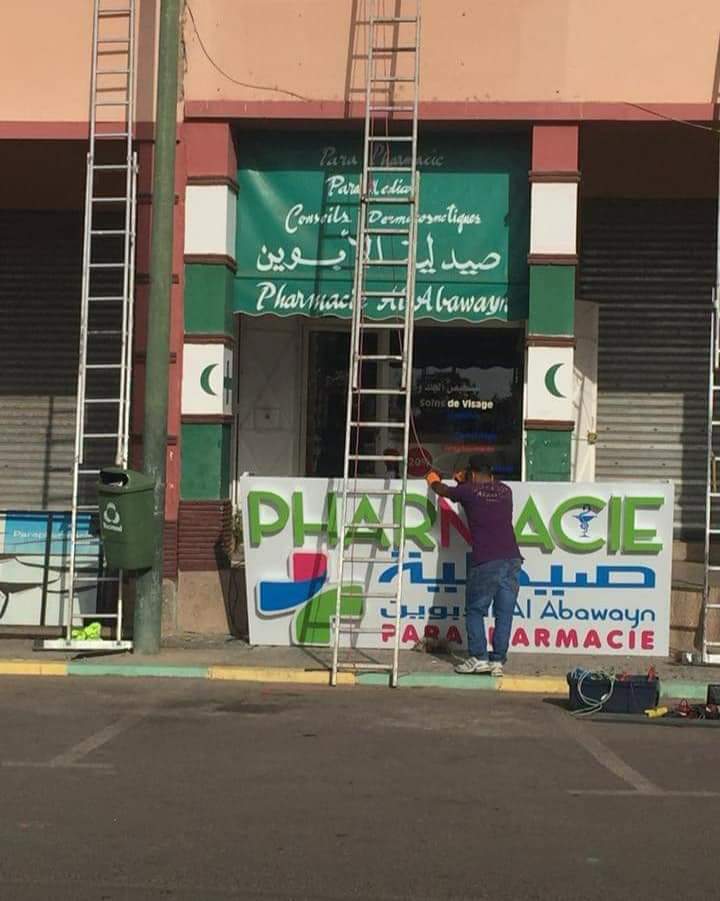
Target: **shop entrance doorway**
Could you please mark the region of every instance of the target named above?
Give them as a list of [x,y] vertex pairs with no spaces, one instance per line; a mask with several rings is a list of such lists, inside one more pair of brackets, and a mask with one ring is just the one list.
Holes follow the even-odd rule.
[[[521,479],[524,333],[520,328],[416,327],[413,373],[413,410],[414,428],[409,466],[409,476],[422,476],[430,463],[448,476],[472,454],[483,454],[501,479]],[[349,343],[349,331],[311,330],[308,335],[305,447],[305,475],[321,477],[342,476],[343,466]],[[361,453],[370,453],[393,449],[393,434],[380,436],[381,448],[360,440]],[[374,407],[364,412],[363,419],[388,419],[383,410],[375,409],[384,399],[370,396],[367,402]],[[390,421],[400,419],[399,412],[392,409],[392,398],[387,402]],[[363,475],[395,475],[370,468]],[[368,353],[384,351],[367,348]]]

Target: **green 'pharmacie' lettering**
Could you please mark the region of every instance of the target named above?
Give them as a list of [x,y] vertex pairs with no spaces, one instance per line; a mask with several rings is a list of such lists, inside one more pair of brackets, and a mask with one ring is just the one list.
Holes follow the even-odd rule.
[[293,492],[291,501],[292,509],[293,543],[295,547],[304,547],[306,536],[311,535],[318,536],[327,535],[329,547],[335,547],[338,540],[336,493],[328,492],[326,499],[326,519],[321,522],[309,522],[304,518],[303,492]]
[[620,548],[621,541],[622,507],[622,498],[615,496],[611,496],[608,506],[608,529],[607,550],[609,554],[616,554]]
[[[287,502],[276,493],[267,491],[250,491],[247,497],[247,509],[250,543],[254,547],[259,546],[263,539],[276,535],[283,531],[288,521],[290,511]],[[273,522],[261,522],[261,506],[269,507],[277,516]]]
[[[551,536],[544,522],[541,513],[531,495],[516,520],[515,527],[515,536],[520,547],[538,547],[545,553],[551,553],[554,549],[554,544]],[[529,527],[530,533],[525,532]]]
[[[613,496],[607,501],[590,495],[572,497],[561,502],[546,521],[532,496],[528,497],[515,522],[515,534],[520,547],[537,547],[544,553],[552,553],[556,546],[573,553],[594,553],[605,547],[608,553],[658,555],[664,548],[655,528],[639,528],[636,522],[638,511],[660,511],[666,500],[662,497]],[[303,547],[309,536],[327,536],[328,546],[335,547],[338,542],[338,496],[328,491],[321,522],[305,519],[303,491],[293,492],[289,503],[276,492],[255,490],[247,494],[247,520],[250,544],[256,548],[265,539],[281,534],[291,520],[294,547]],[[368,495],[363,495],[357,504],[346,537],[348,543],[369,542],[385,550],[399,545],[399,528],[387,525],[389,521],[396,525],[411,507],[422,513],[422,521],[405,527],[405,538],[421,550],[432,551],[438,543],[431,534],[438,517],[438,510],[428,497],[417,493],[408,493],[404,507],[399,493],[392,498],[392,517],[385,504],[378,510]],[[598,514],[607,506],[606,535],[590,539],[574,538],[567,533],[563,520],[569,511],[586,507]]]
[[[437,546],[429,534],[437,518],[437,509],[426,496],[414,493],[406,493],[405,513],[410,506],[423,512],[423,521],[413,526],[405,524],[405,537],[407,542],[414,542],[422,550],[432,550]],[[394,522],[400,522],[400,518],[403,514],[401,494],[394,497]],[[399,546],[399,530],[395,532],[395,546]]]
[[[273,492],[257,490],[249,492],[247,498],[247,514],[251,546],[258,546],[262,541],[283,531],[291,517],[294,547],[303,547],[308,536],[327,536],[328,546],[334,548],[338,542],[338,513],[339,501],[336,492],[327,492],[326,505],[321,521],[315,521],[305,518],[303,491],[292,492],[290,505],[279,495]],[[348,543],[371,542],[386,550],[392,547],[388,532],[393,532],[392,546],[397,547],[399,543],[399,528],[388,530],[382,527],[382,519],[366,494],[360,500],[354,512],[352,522],[347,531],[346,538]],[[405,516],[409,508],[422,512],[422,521],[405,527],[406,541],[414,543],[421,550],[433,550],[436,544],[430,534],[437,519],[437,510],[429,498],[417,493],[407,493],[404,508]],[[392,499],[392,517],[388,512],[387,519],[399,524],[403,510],[401,494],[396,494]],[[275,514],[272,519],[263,516],[263,508]]]
[[563,549],[577,553],[589,553],[598,551],[604,546],[605,540],[601,538],[581,541],[574,539],[565,532],[563,525],[563,518],[570,510],[587,507],[597,514],[606,507],[605,501],[599,498],[591,496],[579,496],[567,500],[559,504],[551,517],[550,524],[557,543]]
[[352,520],[346,531],[346,540],[348,544],[362,542],[370,542],[385,550],[390,548],[391,543],[385,531],[381,526],[381,520],[367,496],[363,496],[354,511]]
[[[611,497],[608,502],[593,496],[576,496],[560,503],[550,517],[548,526],[534,499],[530,496],[516,519],[515,534],[519,547],[537,547],[544,553],[552,553],[556,546],[574,553],[594,553],[605,547],[609,554],[623,553],[656,555],[662,552],[662,542],[657,540],[657,531],[653,528],[638,528],[635,521],[637,510],[660,510],[666,500],[662,497]],[[587,507],[597,514],[607,506],[607,535],[590,540],[574,538],[567,534],[562,520],[570,510]]]
[[662,542],[652,540],[657,537],[657,531],[653,528],[638,529],[635,523],[636,512],[641,509],[650,510],[658,510],[664,505],[664,497],[628,497],[624,500],[622,519],[622,552],[629,554],[659,554],[662,550]]

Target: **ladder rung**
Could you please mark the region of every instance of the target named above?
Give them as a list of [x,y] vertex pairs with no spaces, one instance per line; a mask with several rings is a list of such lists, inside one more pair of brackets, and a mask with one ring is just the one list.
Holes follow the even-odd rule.
[[359,394],[382,395],[402,395],[407,393],[407,389],[401,388],[354,388],[353,391]]
[[[366,171],[373,172],[407,172],[409,173],[413,171],[412,167],[404,166],[368,166]],[[366,233],[370,230],[366,229]]]
[[[98,18],[124,17],[128,17],[130,10],[128,9],[119,9],[117,10],[102,10],[98,11]],[[104,42],[101,38],[98,42]]]
[[120,404],[120,398],[93,398],[87,399],[87,397],[84,401],[85,404]]
[[120,100],[116,101],[96,101],[95,105],[96,107],[121,106],[125,106],[129,105],[129,100]]
[[365,428],[371,427],[374,428],[404,428],[404,422],[374,421],[354,421],[350,423],[352,427]]
[[93,164],[92,166],[93,170],[98,171],[123,171],[127,169],[129,165],[127,162],[122,164]]
[[404,330],[405,326],[404,322],[367,322],[363,321],[361,324],[363,329],[373,330],[386,329],[394,329],[398,331]]
[[97,512],[99,508],[97,504],[79,504],[75,506],[77,510],[85,512],[93,511]]
[[705,605],[705,609],[720,609],[720,604],[716,603],[709,603]]
[[101,370],[106,370],[119,369],[124,368],[124,364],[108,363],[94,363],[92,364],[86,364],[86,369]]
[[118,138],[129,138],[129,132],[96,132],[95,137],[96,139],[103,138],[109,138],[113,139]]
[[708,534],[720,534],[720,528],[711,528],[709,529],[708,530]]
[[121,335],[123,334],[122,330],[118,329],[92,329],[87,332],[88,335]]
[[[403,524],[395,521],[385,522],[380,521],[380,522],[368,524],[369,523],[362,523],[356,524],[349,522],[345,524],[346,530],[355,532],[358,531],[372,531],[376,529],[401,529]],[[395,597],[396,593],[394,592],[389,595],[382,595],[384,596]]]
[[411,76],[381,76],[373,75],[370,79],[370,83],[415,83],[415,78]]
[[366,297],[379,297],[383,298],[388,297],[406,297],[406,290],[395,290],[387,291],[367,289],[362,289],[360,293]]
[[88,297],[88,302],[94,302],[92,303],[103,302],[124,302],[126,298],[122,296],[98,296],[96,297]]
[[410,112],[414,111],[414,105],[397,105],[393,106],[389,105],[380,105],[378,106],[369,106],[369,112]]
[[372,19],[359,20],[357,24],[363,25],[378,24],[416,23],[418,22],[417,17],[401,16],[383,16]]
[[403,455],[386,455],[380,454],[376,455],[368,454],[348,454],[348,459],[360,461],[387,461],[400,462],[404,460]]
[[104,69],[100,70],[97,70],[96,75],[112,75],[129,74],[131,70],[127,69]]
[[86,614],[79,611],[75,613],[75,619],[85,619],[83,620],[92,619],[102,620],[105,619],[118,619],[118,613],[90,613]]
[[99,474],[101,470],[98,468],[93,468],[89,469],[78,469],[78,476],[86,476],[90,475]]
[[374,558],[370,557],[357,557],[347,557],[343,558],[343,563],[363,563],[369,565],[381,565],[386,566],[390,564],[397,564],[398,562],[397,557]]
[[102,38],[98,37],[98,44],[129,44],[130,42],[129,38],[116,38],[110,39]]
[[334,628],[341,634],[378,634],[379,630],[370,628],[354,627],[350,624],[342,624]]
[[116,439],[121,436],[117,433],[83,433],[83,440],[88,439]]
[[362,197],[363,202],[368,203],[398,204],[411,205],[415,203],[415,197],[411,195],[404,197],[385,197],[373,195],[369,196]]
[[346,494],[349,496],[364,496],[368,494],[393,496],[398,494],[398,491],[393,489],[383,488],[375,489],[369,488],[365,488],[361,490],[355,489],[347,489]]
[[395,135],[389,136],[368,135],[366,139],[369,141],[388,142],[403,142],[413,141],[414,139],[412,135],[402,136]]
[[[363,197],[362,202],[367,204],[400,205],[405,205],[412,206],[416,203],[415,196],[399,197],[385,197],[373,195]],[[377,261],[374,265],[389,265],[389,263],[381,261]]]
[[120,229],[102,229],[100,230],[91,230],[91,235],[102,236],[123,236],[127,233],[130,234],[126,230]]
[[371,354],[367,355],[358,355],[356,359],[366,361],[401,361],[405,358],[401,355],[383,354]]
[[92,203],[122,203],[124,204],[128,202],[128,198],[124,197],[92,197],[91,200]]
[[393,259],[389,259],[387,260],[364,260],[362,265],[369,266],[389,267],[392,266],[406,266],[410,264],[408,259],[399,260]]
[[387,46],[371,47],[372,53],[380,53],[411,52],[417,52],[418,50],[417,45],[397,45],[395,46]]
[[720,565],[708,565],[708,568],[707,566],[708,571],[720,571]]
[[[357,670],[361,669],[370,670],[379,670],[391,672],[393,671],[393,665],[381,663],[353,662],[343,661],[345,662],[338,661],[337,666],[337,670]],[[379,630],[368,630],[374,634],[379,634]]]
[[89,263],[88,268],[93,269],[124,269],[126,265],[124,261],[123,263]]
[[76,583],[115,583],[119,582],[118,577],[86,577],[82,578],[76,577],[74,581]]
[[403,228],[365,228],[365,235],[400,235],[409,236],[409,229]]

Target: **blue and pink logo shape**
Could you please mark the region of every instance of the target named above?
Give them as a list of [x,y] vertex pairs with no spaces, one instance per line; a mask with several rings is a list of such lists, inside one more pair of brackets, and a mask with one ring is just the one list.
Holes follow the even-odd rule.
[[[336,611],[337,585],[328,584],[328,563],[326,553],[295,551],[290,554],[289,560],[290,580],[259,582],[257,588],[258,611],[268,617],[280,616],[294,612],[291,629],[294,642],[298,644],[328,645],[331,637],[330,623]],[[363,585],[343,585],[340,608],[342,616],[361,618],[364,611]]]
[[320,591],[328,579],[328,567],[327,556],[323,553],[295,551],[290,554],[290,565],[291,581],[261,581],[258,585],[258,607],[260,612],[266,615],[283,614],[304,604]]

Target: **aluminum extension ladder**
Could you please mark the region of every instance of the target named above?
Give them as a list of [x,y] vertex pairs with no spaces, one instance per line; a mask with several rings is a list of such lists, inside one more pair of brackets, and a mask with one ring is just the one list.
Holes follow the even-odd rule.
[[[98,505],[96,484],[101,466],[111,463],[127,466],[129,443],[137,186],[137,157],[132,145],[132,132],[135,115],[136,45],[136,0],[95,0],[93,18],[89,150],[87,157],[79,357],[72,484],[72,505],[69,541],[69,569],[63,598],[64,638],[43,641],[43,648],[59,650],[130,649],[132,642],[123,640],[122,572],[109,573],[97,555]],[[73,630],[87,621],[114,622],[112,640],[73,639]],[[84,613],[81,609],[80,597],[86,592],[97,594],[98,612]]]
[[720,297],[717,288],[714,293],[710,333],[711,331],[708,389],[708,427],[707,450],[706,507],[704,557],[704,579],[701,621],[702,647],[702,664],[720,664],[720,603],[712,599],[713,574],[720,571],[715,552],[720,546],[720,486],[718,482],[718,464],[720,460],[720,370]]
[[[332,653],[331,685],[336,685],[338,670],[389,670],[391,687],[397,686],[401,624],[402,566],[405,550],[404,516],[410,427],[419,176],[417,162],[420,28],[420,0],[413,0],[412,14],[400,11],[401,4],[391,2],[395,15],[384,14],[383,0],[370,0],[367,27],[364,142],[353,295],[344,464],[337,559],[338,586],[334,616],[331,623]],[[354,564],[369,568],[398,562],[399,568],[395,592],[364,591],[364,600],[395,603],[392,664],[341,659],[340,646],[344,635],[353,649],[357,636],[366,633],[379,634],[379,630],[359,627],[358,618],[343,611],[344,600],[354,598]],[[352,528],[359,501],[364,494],[386,499],[383,506],[396,512],[380,524],[396,536],[397,559],[386,552],[373,557],[366,547],[361,551],[353,540],[368,529]],[[387,464],[398,468],[401,481],[399,505],[387,480],[382,487],[357,488],[361,468]],[[407,222],[400,227],[378,227],[369,212],[393,205]],[[395,316],[381,321],[370,318],[370,308],[386,297],[398,304]],[[381,196],[378,186],[397,176],[404,180],[405,193]],[[394,247],[391,259],[373,253],[371,248],[387,238]],[[394,286],[390,291],[373,284],[372,275],[382,275],[384,269]],[[403,447],[391,453],[383,445],[383,436]],[[375,385],[366,387],[371,367],[377,370]],[[379,413],[367,413],[368,400],[377,404]],[[373,437],[372,453],[362,452]],[[399,379],[392,379],[391,363],[399,373]],[[394,417],[390,411],[390,401],[395,400]]]

